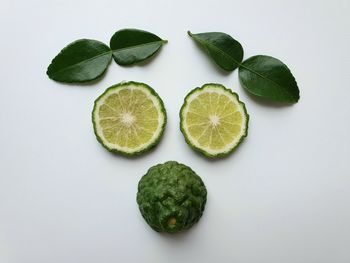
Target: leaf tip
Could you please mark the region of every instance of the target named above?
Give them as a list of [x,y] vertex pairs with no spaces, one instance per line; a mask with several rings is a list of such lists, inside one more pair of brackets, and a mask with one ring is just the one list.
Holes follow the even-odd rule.
[[48,67],[47,67],[46,71],[46,75],[51,79],[52,79],[52,63],[53,63],[52,61]]
[[162,44],[167,44],[168,42],[168,40],[162,40]]
[[296,86],[296,92],[293,97],[292,103],[294,103],[294,104],[299,102],[300,98],[300,91],[298,86]]
[[294,99],[293,103],[298,103],[300,99],[300,95],[299,95]]
[[188,29],[187,33],[191,38],[192,36],[192,34]]

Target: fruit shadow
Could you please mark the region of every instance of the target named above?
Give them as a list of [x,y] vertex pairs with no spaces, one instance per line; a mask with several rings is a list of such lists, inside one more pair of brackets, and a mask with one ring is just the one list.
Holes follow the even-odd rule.
[[[160,142],[154,147],[153,147],[145,152],[135,155],[129,156],[131,155],[126,155],[115,152],[107,151],[105,149],[101,149],[108,155],[113,158],[118,158],[123,159],[127,161],[133,161],[138,160],[145,157],[145,155],[150,155],[157,150],[155,149],[159,147],[160,147],[161,142]],[[102,145],[101,147],[103,148]]]
[[158,235],[162,238],[163,238],[170,243],[175,243],[173,242],[179,243],[179,242],[181,243],[185,241],[186,239],[190,238],[193,234],[192,232],[200,231],[197,229],[199,224],[201,224],[202,219],[197,222],[193,226],[186,230],[184,230],[180,232],[172,234],[170,233],[158,233]]
[[238,146],[236,149],[235,149],[230,153],[226,155],[217,157],[208,157],[206,156],[202,153],[198,151],[194,150],[192,150],[195,154],[195,156],[209,163],[218,163],[226,161],[234,161],[235,159],[235,155],[238,155],[241,150],[248,139],[249,134],[249,130],[248,132],[248,136],[245,138],[243,140]]
[[205,55],[207,61],[210,67],[218,73],[223,76],[227,76],[231,74],[234,71],[229,71],[225,70],[218,66],[212,58],[210,58],[210,56],[207,52],[200,44],[193,41],[194,43],[192,44],[202,51]]
[[164,132],[159,142],[158,142],[150,149],[146,150],[146,151],[139,154],[130,156],[131,155],[126,155],[115,152],[110,151],[103,149],[105,148],[101,145],[99,145],[101,149],[101,151],[105,152],[107,155],[113,158],[119,158],[123,159],[127,161],[134,161],[145,157],[149,155],[150,155],[158,149],[156,148],[161,148],[165,140],[167,140],[165,137],[167,136],[166,127],[164,131]]

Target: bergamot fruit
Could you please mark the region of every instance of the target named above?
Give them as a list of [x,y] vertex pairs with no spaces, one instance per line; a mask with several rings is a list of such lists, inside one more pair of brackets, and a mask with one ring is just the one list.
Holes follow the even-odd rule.
[[180,129],[184,136],[186,141],[193,149],[198,151],[209,157],[218,157],[227,155],[235,149],[247,135],[249,117],[244,103],[240,101],[237,94],[219,84],[206,84],[201,87],[193,90],[185,97],[183,106],[180,111]]
[[148,224],[157,232],[162,232],[175,233],[189,228],[198,221],[201,217],[205,207],[207,194],[206,188],[200,177],[189,167],[174,161],[168,161],[168,162],[151,167],[145,175],[141,179],[138,185],[137,202],[142,215]]
[[158,143],[164,131],[166,120],[166,113],[163,102],[156,92],[150,87],[144,83],[132,82],[122,82],[109,88],[100,96],[95,100],[94,107],[92,114],[93,125],[95,134],[99,142],[109,151],[119,153],[130,156],[137,155],[150,149]]

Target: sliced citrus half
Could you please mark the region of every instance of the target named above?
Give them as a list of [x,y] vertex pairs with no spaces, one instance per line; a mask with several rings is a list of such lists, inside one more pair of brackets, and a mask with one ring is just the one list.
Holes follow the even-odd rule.
[[95,101],[92,116],[94,131],[98,140],[107,150],[118,153],[131,156],[139,154],[148,150],[158,143],[164,131],[166,120],[166,113],[163,102],[156,92],[150,87],[144,83],[132,82],[122,82],[109,88],[100,96]]
[[206,84],[201,87],[193,90],[185,97],[183,105],[180,112],[180,128],[187,142],[191,147],[209,157],[214,157],[225,156],[233,151],[247,135],[249,116],[246,110],[244,103],[240,101],[238,95],[230,90],[219,84]]

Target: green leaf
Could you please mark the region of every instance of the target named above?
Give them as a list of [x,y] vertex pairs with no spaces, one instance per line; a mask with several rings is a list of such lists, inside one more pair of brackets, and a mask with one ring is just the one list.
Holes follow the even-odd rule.
[[109,47],[103,43],[95,40],[85,39],[81,39],[71,43],[63,49],[61,51],[52,61],[47,70],[47,75],[52,79],[61,82],[72,83],[85,82],[93,80],[101,76],[105,71],[111,59],[112,53]]
[[167,43],[167,40],[163,40],[157,36],[149,32],[141,30],[135,29],[123,29],[116,32],[112,37],[110,41],[110,47],[113,52],[113,57],[116,62],[120,65],[130,65],[135,63],[140,62],[152,56],[161,48],[163,44]]
[[239,68],[239,78],[243,87],[249,92],[257,96],[277,102],[288,103],[296,103],[299,99],[299,89],[295,79],[288,67],[284,63],[277,59],[269,56],[260,55],[254,56],[244,61]]
[[234,39],[229,35],[219,32],[213,32],[193,34],[189,31],[188,32],[189,36],[195,40],[199,45],[203,47],[206,52],[215,62],[219,66],[223,69],[228,71],[232,71],[238,67],[242,61],[244,52],[242,47],[240,43]]

